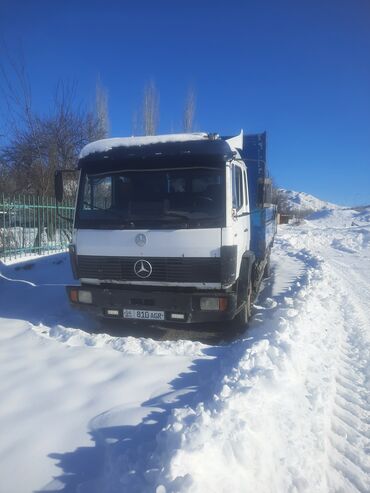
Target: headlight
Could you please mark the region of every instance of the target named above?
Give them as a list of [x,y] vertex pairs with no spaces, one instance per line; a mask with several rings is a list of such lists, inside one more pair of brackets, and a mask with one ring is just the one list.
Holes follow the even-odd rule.
[[92,294],[90,291],[84,290],[79,290],[78,293],[78,301],[81,303],[92,304]]

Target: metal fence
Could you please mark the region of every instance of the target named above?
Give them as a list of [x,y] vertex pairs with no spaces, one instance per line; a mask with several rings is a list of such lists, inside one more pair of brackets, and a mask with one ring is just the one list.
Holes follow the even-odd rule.
[[[72,228],[72,223],[58,215],[55,199],[50,197],[28,196],[24,195],[10,196],[0,193],[0,259],[11,259],[31,255],[38,255],[65,250],[71,240]],[[74,206],[71,202],[65,201],[59,205],[59,213],[67,218],[73,219]]]

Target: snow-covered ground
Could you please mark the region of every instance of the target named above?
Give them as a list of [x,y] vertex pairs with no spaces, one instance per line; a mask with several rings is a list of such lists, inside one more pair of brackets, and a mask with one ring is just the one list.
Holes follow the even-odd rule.
[[[67,257],[62,254],[7,266],[0,264],[0,487],[1,493],[55,491],[88,493],[149,492],[163,493],[186,492],[369,492],[370,485],[370,209],[359,212],[336,209],[319,211],[298,226],[289,225],[280,227],[273,254],[273,272],[256,303],[253,321],[240,339],[214,345],[187,340],[172,340],[154,329],[147,338],[100,333],[96,322],[69,308],[62,286],[71,279]],[[136,329],[132,327],[124,333],[134,334]]]

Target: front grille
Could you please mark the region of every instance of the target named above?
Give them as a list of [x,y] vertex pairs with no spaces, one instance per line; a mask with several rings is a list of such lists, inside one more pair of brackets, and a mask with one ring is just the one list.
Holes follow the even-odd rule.
[[[78,278],[87,278],[103,280],[128,281],[165,282],[221,282],[221,265],[220,258],[216,257],[208,258],[174,258],[170,257],[166,258],[150,257],[141,258],[135,257],[111,257],[78,255]],[[134,265],[139,260],[146,260],[152,265],[152,272],[150,276],[146,278],[142,278],[136,275],[134,269]]]

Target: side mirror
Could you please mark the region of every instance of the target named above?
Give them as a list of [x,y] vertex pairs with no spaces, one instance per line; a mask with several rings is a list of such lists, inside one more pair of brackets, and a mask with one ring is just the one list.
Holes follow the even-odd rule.
[[272,181],[270,178],[266,178],[265,181],[265,187],[264,202],[267,206],[271,206],[272,202]]
[[262,179],[260,179],[258,183],[257,195],[257,199],[258,207],[263,207],[264,203],[264,183]]
[[59,170],[55,172],[54,183],[55,193],[55,197],[57,202],[62,202],[63,200],[64,191],[63,182],[63,176],[62,172]]
[[258,183],[257,201],[259,205],[259,207],[267,207],[271,205],[272,201],[272,182],[270,178],[266,178],[264,179],[260,179]]

